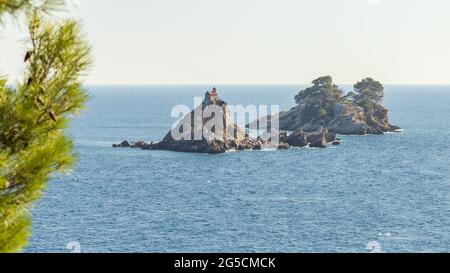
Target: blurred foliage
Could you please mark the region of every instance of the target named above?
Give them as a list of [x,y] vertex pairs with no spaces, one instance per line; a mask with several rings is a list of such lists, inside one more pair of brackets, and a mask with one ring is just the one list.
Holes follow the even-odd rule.
[[[39,198],[52,173],[67,171],[74,161],[72,142],[64,133],[70,115],[77,114],[84,104],[88,97],[82,88],[80,79],[91,64],[91,51],[86,40],[81,33],[80,24],[75,21],[50,22],[46,17],[46,13],[28,3],[29,1],[0,1],[0,14],[10,13],[14,15],[24,11],[28,19],[29,38],[26,43],[27,49],[24,59],[26,68],[23,80],[12,87],[8,85],[5,77],[0,78],[0,252],[20,252],[26,245],[30,234],[31,216],[29,210],[33,202]],[[42,7],[56,5],[59,1],[44,1]]]
[[21,13],[27,13],[35,10],[39,10],[41,12],[48,13],[48,12],[57,10],[64,7],[65,1],[63,0],[31,0],[0,0],[0,22],[5,15],[17,16]]

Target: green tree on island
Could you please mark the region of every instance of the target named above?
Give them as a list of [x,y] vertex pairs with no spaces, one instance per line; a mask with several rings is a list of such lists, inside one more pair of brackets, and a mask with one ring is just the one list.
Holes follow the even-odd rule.
[[361,81],[355,84],[354,87],[355,92],[351,94],[354,100],[355,104],[363,108],[367,111],[372,111],[378,105],[381,103],[384,97],[384,87],[380,82],[375,80],[371,78],[366,78]]
[[332,82],[332,76],[324,76],[312,81],[313,86],[307,88],[299,92],[295,97],[295,102],[300,105],[304,106],[305,110],[305,115],[304,122],[309,122],[310,120],[317,119],[325,120],[333,118],[335,106],[340,103],[347,104],[352,104],[361,107],[365,110],[365,114],[370,116],[373,112],[377,111],[383,114],[387,114],[387,110],[381,105],[384,97],[384,87],[380,82],[370,78],[366,78],[362,80],[354,85],[354,92],[350,92],[345,96],[340,88]]
[[80,30],[80,24],[71,20],[54,23],[46,19],[49,11],[65,3],[60,0],[47,0],[37,7],[32,4],[37,1],[12,0],[0,0],[0,18],[9,15],[18,16],[27,15],[29,38],[26,44],[27,48],[24,59],[26,66],[23,79],[12,87],[8,85],[6,77],[0,77],[0,252],[19,252],[26,246],[30,232],[31,221],[30,208],[34,201],[40,198],[42,191],[53,173],[67,171],[74,160],[72,141],[62,131],[67,127],[69,115],[76,114],[83,106],[88,97],[83,90],[80,78],[91,64],[90,49]]
[[328,116],[332,117],[336,103],[342,101],[342,92],[340,88],[334,84],[331,76],[326,76],[318,78],[312,81],[313,86],[305,89],[299,92],[299,94],[295,96],[295,103],[305,106],[305,110],[309,120],[316,118],[324,118]]

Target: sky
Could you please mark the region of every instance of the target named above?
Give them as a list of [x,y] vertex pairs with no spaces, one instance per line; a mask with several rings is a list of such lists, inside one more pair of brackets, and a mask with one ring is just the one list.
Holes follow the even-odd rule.
[[[73,0],[66,15],[84,21],[84,29],[93,49],[95,64],[84,81],[91,84],[285,84],[308,83],[321,75],[332,75],[336,83],[349,84],[369,76],[387,84],[450,84],[450,1],[445,0],[128,0]],[[24,38],[25,28],[15,22],[4,25],[0,31],[0,74],[8,74],[10,82],[19,79],[23,70]]]

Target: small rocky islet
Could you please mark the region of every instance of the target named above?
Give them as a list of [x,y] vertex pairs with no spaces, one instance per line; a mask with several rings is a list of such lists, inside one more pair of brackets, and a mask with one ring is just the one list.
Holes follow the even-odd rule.
[[[168,132],[161,142],[149,142],[142,141],[132,142],[124,141],[119,144],[114,144],[113,147],[132,148],[138,148],[146,150],[164,150],[182,152],[218,154],[233,150],[260,150],[265,148],[288,149],[292,147],[310,147],[325,148],[331,145],[340,145],[341,141],[336,135],[351,135],[382,134],[388,132],[397,132],[401,130],[398,126],[391,125],[388,120],[388,110],[381,105],[384,95],[384,89],[381,83],[370,78],[366,78],[354,85],[354,91],[346,94],[336,85],[332,81],[331,76],[324,76],[313,81],[312,86],[301,91],[295,97],[296,106],[291,109],[272,116],[263,117],[247,125],[246,128],[258,128],[258,124],[267,123],[267,128],[271,128],[271,121],[275,117],[279,119],[279,131],[272,131],[270,135],[251,138],[245,129],[233,123],[225,101],[220,99],[215,88],[211,91],[206,92],[205,97],[201,105],[183,118],[175,128],[189,133],[180,139],[174,139],[172,130]],[[201,117],[200,123],[194,123],[195,111],[203,110],[211,106],[217,107],[223,116],[223,129],[218,135],[214,132],[204,133],[200,140],[194,140],[195,130],[206,130],[205,126],[212,118]],[[191,126],[190,130],[183,130],[187,123]],[[201,124],[200,128],[195,128],[194,124]],[[278,137],[272,142],[274,134]]]

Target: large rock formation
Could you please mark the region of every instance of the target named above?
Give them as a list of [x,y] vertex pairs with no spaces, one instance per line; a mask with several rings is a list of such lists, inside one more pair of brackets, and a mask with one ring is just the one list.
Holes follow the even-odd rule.
[[[279,128],[282,130],[293,131],[300,128],[308,132],[313,132],[322,127],[328,128],[329,131],[337,134],[350,135],[380,134],[387,132],[394,132],[400,130],[399,127],[389,124],[387,112],[388,113],[387,109],[381,107],[376,111],[372,113],[365,113],[363,108],[352,104],[344,103],[336,103],[332,118],[324,119],[310,118],[303,105],[299,105],[289,110],[279,114]],[[263,122],[264,120],[259,121]]]
[[[243,129],[233,123],[230,117],[226,102],[220,99],[215,90],[212,92],[206,92],[204,100],[201,105],[185,116],[173,130],[169,131],[161,142],[145,147],[145,149],[155,149],[188,152],[211,153],[211,154],[222,153],[234,148],[241,149],[252,149],[257,144],[255,140],[250,139]],[[207,126],[209,122],[216,122],[216,125],[209,127]],[[190,130],[185,127],[190,125]]]
[[[147,143],[143,141],[133,142],[124,141],[120,144],[113,145],[113,147],[135,148],[139,148],[147,150],[166,150],[182,152],[201,153],[217,154],[232,150],[259,150],[266,147],[270,148],[285,149],[292,147],[302,147],[307,146],[324,148],[329,144],[336,141],[336,135],[327,131],[321,127],[314,132],[306,133],[302,130],[298,130],[291,134],[284,132],[273,131],[255,139],[250,138],[243,128],[233,123],[230,117],[226,102],[220,99],[214,89],[212,92],[206,92],[204,100],[201,104],[189,114],[184,117],[172,130],[168,132],[161,142],[153,143]],[[208,126],[214,122],[215,126]]]
[[[279,128],[282,130],[293,131],[300,128],[307,132],[314,132],[321,128],[328,128],[329,132],[348,135],[381,134],[385,132],[394,132],[400,130],[400,128],[389,123],[388,118],[388,110],[381,105],[381,101],[384,94],[382,85],[372,79],[368,78],[357,84],[355,86],[360,93],[356,94],[352,92],[345,97],[339,88],[332,83],[332,77],[326,76],[313,81],[314,86],[301,91],[296,97],[297,105],[288,111],[281,112],[275,116],[279,121]],[[257,124],[269,121],[275,117],[266,117],[249,124],[249,128]],[[365,89],[360,90],[362,85]]]

